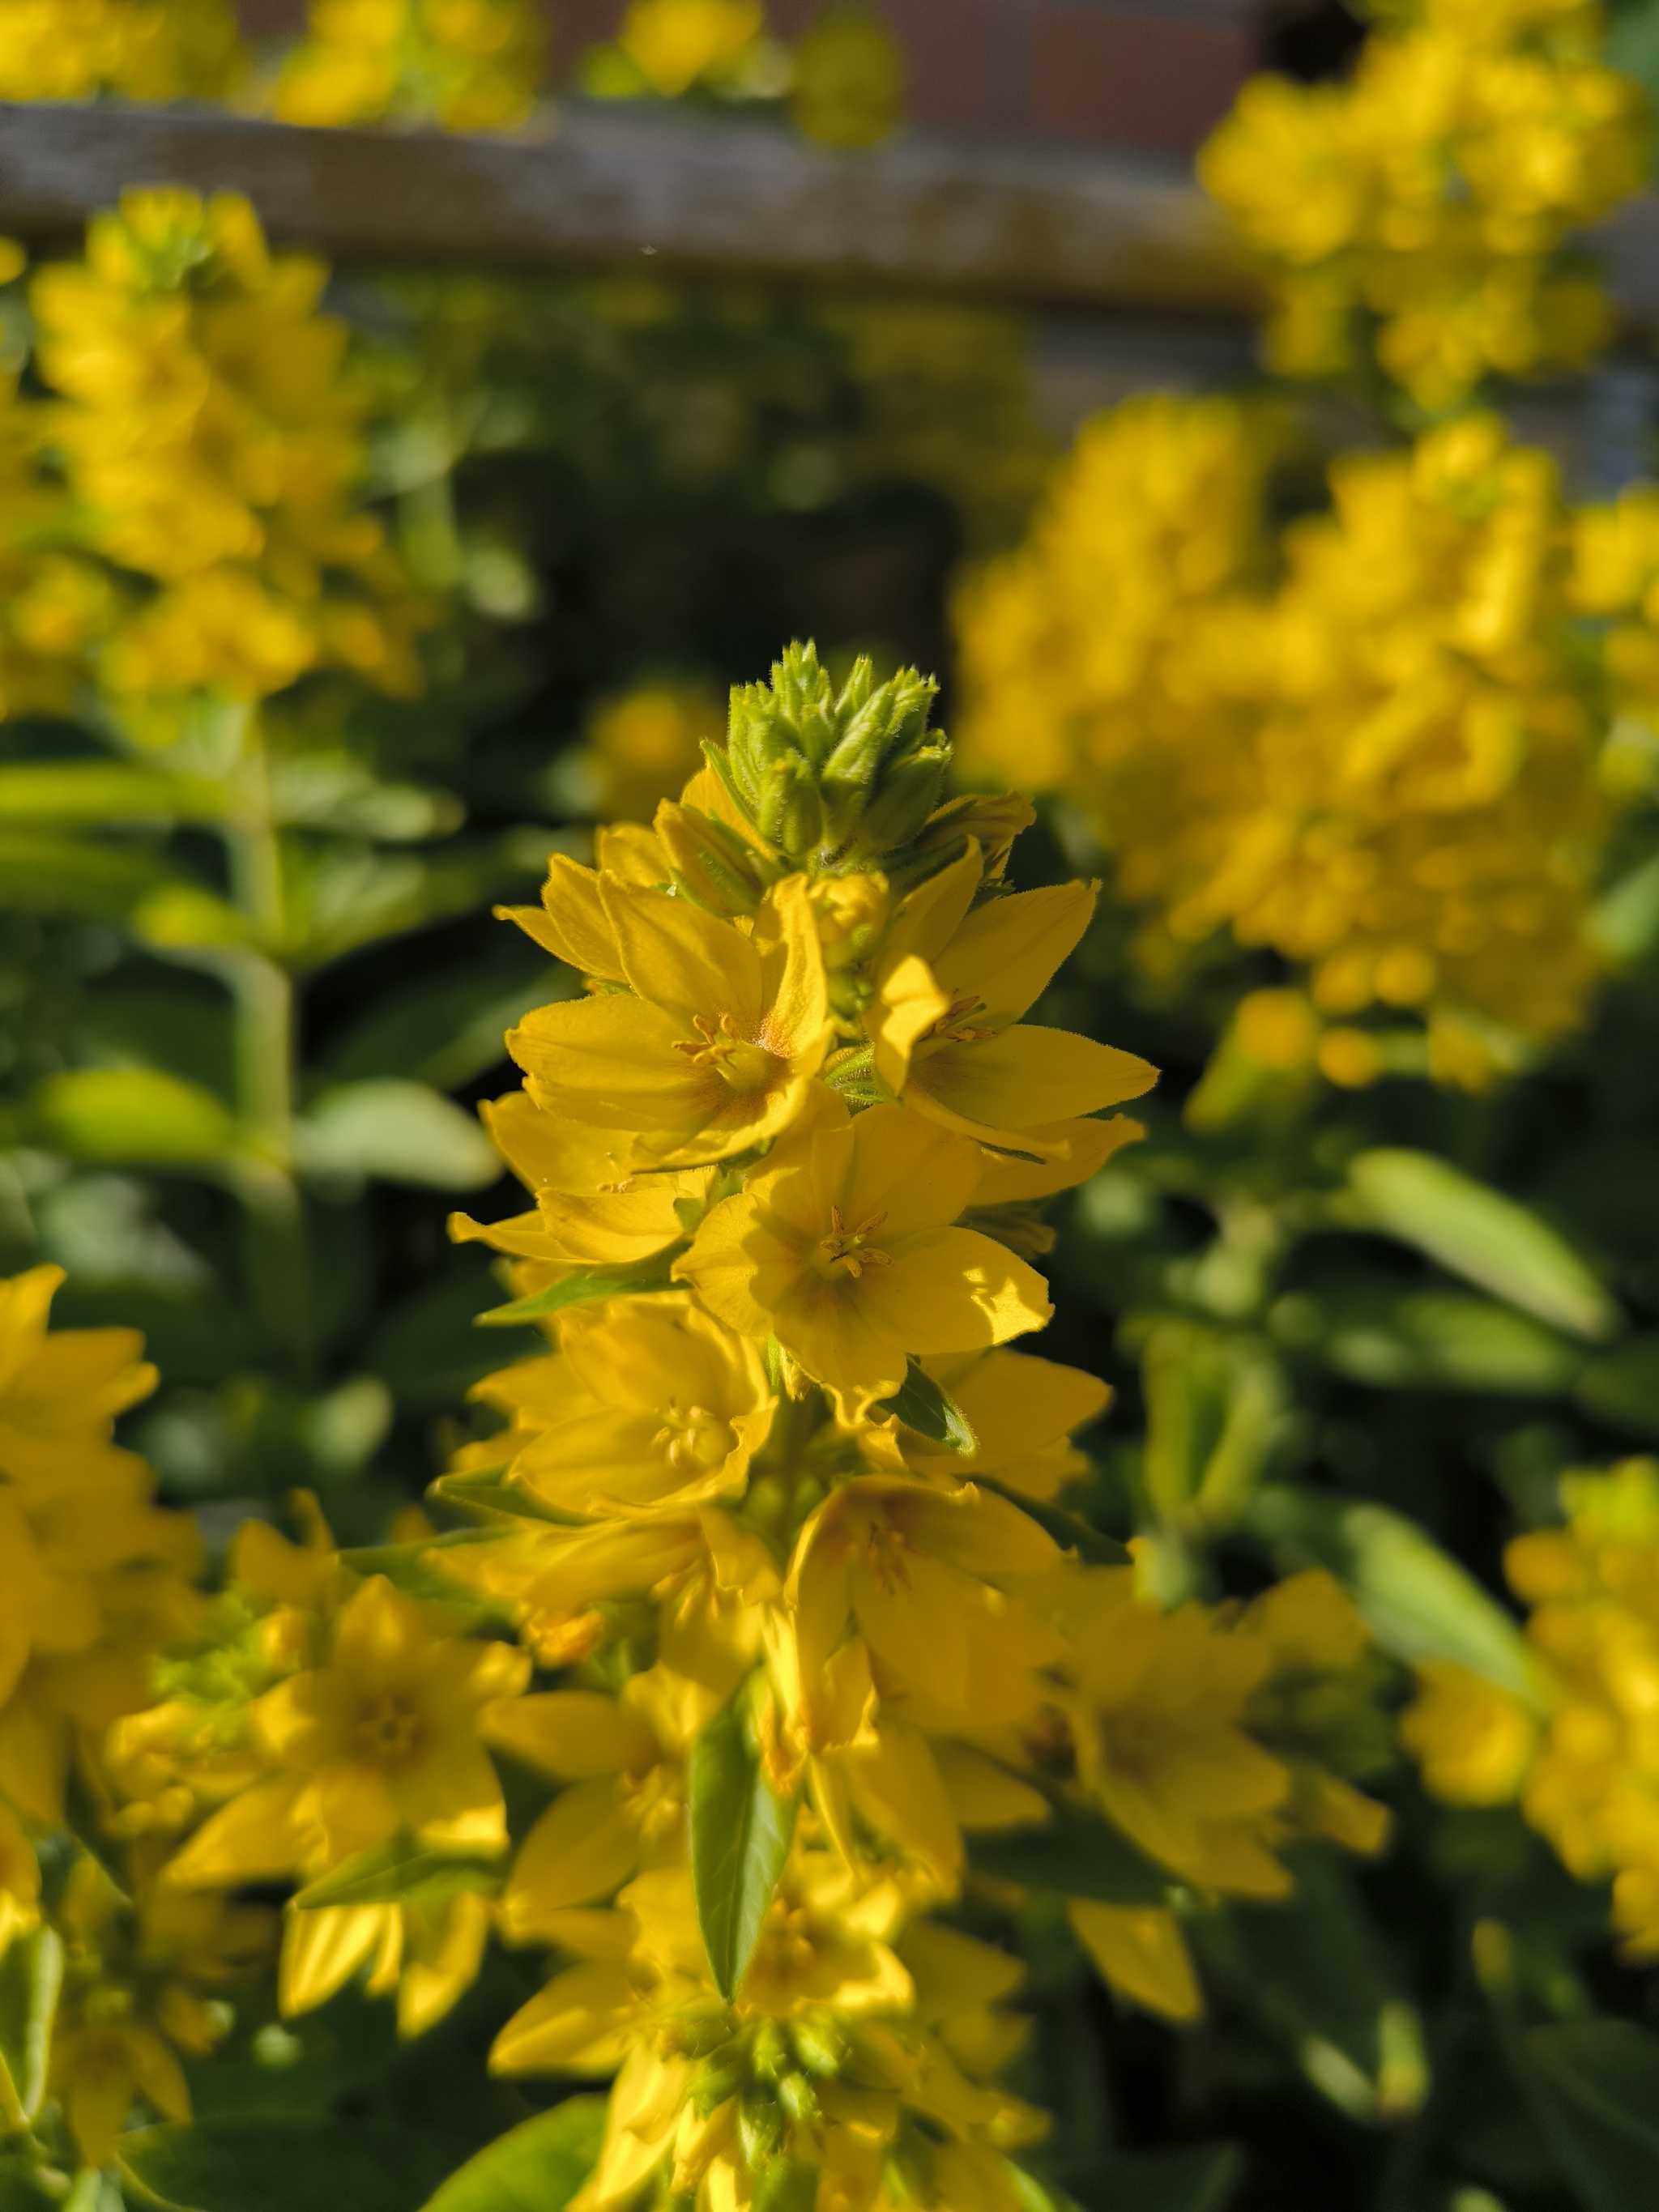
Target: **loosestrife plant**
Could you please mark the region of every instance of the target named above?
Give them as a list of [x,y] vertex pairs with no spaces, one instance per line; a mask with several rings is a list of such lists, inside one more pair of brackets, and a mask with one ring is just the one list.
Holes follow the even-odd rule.
[[1374,1763],[1376,1664],[1352,1603],[1318,1570],[1274,1583],[1247,1606],[1158,1605],[1126,1553],[1056,1502],[1083,1463],[1070,1440],[1109,1395],[1096,1379],[1012,1347],[1048,1319],[1041,1208],[1140,1133],[1115,1108],[1156,1079],[1136,1055],[1025,1018],[1090,919],[1092,888],[1012,889],[1009,850],[1030,810],[1017,797],[940,799],[950,747],[929,726],[933,683],[858,665],[838,693],[809,646],[733,696],[728,737],[654,823],[601,831],[595,869],[556,857],[540,907],[507,911],[588,987],[528,1014],[508,1037],[526,1081],[486,1115],[534,1207],[455,1233],[495,1245],[547,1348],[479,1386],[496,1428],[467,1444],[390,1546],[342,1553],[313,1504],[298,1501],[295,1540],[259,1519],[235,1532],[212,1595],[198,1594],[188,1523],[150,1507],[143,1464],[110,1445],[110,1419],[154,1381],[128,1332],[46,1333],[52,1269],[16,1279],[0,1302],[0,1509],[7,1516],[0,1940],[29,1968],[42,2063],[0,2084],[40,2186],[110,2162],[152,2189],[168,2136],[136,2123],[188,2118],[189,2077],[274,1978],[277,2013],[295,2021],[356,1982],[417,2039],[463,1996],[495,1943],[547,1958],[546,1984],[499,2027],[496,2072],[614,2081],[580,2202],[592,2212],[633,2202],[1016,2207],[1031,2186],[1012,2160],[1046,2121],[997,2078],[1021,2041],[1019,1956],[996,1938],[1000,1918],[1048,1899],[1112,1986],[1178,2021],[1202,2006],[1182,1924],[1218,1898],[1284,1899],[1297,1839],[1376,1851],[1388,1816],[1352,1780]]

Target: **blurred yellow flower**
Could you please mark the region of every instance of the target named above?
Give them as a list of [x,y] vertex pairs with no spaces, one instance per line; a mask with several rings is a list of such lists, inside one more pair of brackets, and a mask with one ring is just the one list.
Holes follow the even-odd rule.
[[281,120],[314,127],[383,120],[432,121],[458,132],[512,130],[528,120],[546,70],[546,14],[531,0],[312,0],[307,35],[286,55],[272,94],[273,111]]
[[234,10],[224,0],[0,0],[0,100],[85,100],[102,91],[139,100],[221,100],[236,89],[248,68]]

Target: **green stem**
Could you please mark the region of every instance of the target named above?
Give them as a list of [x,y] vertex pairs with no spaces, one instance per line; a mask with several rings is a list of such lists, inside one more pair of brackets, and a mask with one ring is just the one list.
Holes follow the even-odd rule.
[[234,1084],[244,1146],[234,1182],[244,1208],[248,1278],[259,1321],[286,1353],[296,1382],[309,1381],[313,1362],[312,1315],[302,1198],[295,1174],[295,994],[292,980],[276,957],[286,933],[281,839],[270,805],[268,769],[258,716],[248,710],[235,780],[235,801],[226,829],[232,894],[255,943],[238,954],[228,974],[234,1006]]

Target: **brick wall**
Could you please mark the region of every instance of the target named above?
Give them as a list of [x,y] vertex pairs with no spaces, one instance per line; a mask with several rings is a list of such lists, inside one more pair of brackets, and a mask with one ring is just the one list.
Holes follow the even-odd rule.
[[[875,0],[907,50],[912,112],[921,120],[951,125],[1039,132],[1137,147],[1184,150],[1194,147],[1224,112],[1258,54],[1255,0]],[[613,33],[625,0],[554,0],[560,73],[582,46]],[[304,0],[240,0],[247,27],[264,35],[290,28],[303,16]],[[769,17],[781,33],[793,34],[811,18],[819,0],[770,0]]]

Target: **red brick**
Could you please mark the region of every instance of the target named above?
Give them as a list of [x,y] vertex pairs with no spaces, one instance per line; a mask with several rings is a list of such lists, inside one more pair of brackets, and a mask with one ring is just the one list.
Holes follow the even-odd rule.
[[1223,24],[1173,20],[1114,10],[1049,6],[1038,10],[1031,27],[1029,124],[1038,130],[1109,139],[1122,143],[1173,148],[1194,147],[1224,113],[1253,64],[1253,42],[1243,29]]

